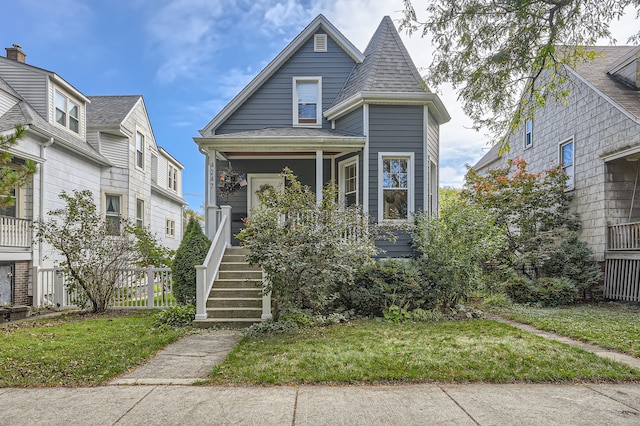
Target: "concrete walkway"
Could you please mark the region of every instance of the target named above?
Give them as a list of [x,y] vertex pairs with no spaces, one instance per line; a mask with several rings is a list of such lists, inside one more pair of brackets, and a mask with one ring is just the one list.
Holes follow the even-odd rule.
[[[426,425],[434,424],[477,425],[640,425],[640,384],[582,384],[564,385],[542,384],[434,384],[383,386],[280,386],[262,387],[186,386],[206,379],[213,366],[225,357],[242,335],[237,331],[215,330],[187,336],[167,347],[145,365],[112,381],[108,386],[89,388],[32,388],[22,389],[0,388],[0,423],[10,425],[179,425],[199,424],[230,425]],[[607,351],[497,318],[493,318],[543,336],[562,341],[639,368],[639,359]]]

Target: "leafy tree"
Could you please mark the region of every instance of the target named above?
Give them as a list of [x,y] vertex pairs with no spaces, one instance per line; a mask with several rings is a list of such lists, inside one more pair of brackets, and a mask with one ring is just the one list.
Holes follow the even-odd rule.
[[142,258],[136,263],[142,267],[150,266],[159,267],[170,267],[173,261],[175,251],[168,248],[159,243],[155,235],[151,234],[150,230],[145,227],[140,227],[134,224],[129,224],[127,228],[128,233],[135,235],[136,249]]
[[30,160],[25,161],[23,165],[12,164],[13,157],[8,151],[9,148],[17,144],[19,139],[23,136],[25,131],[22,126],[16,126],[15,132],[9,135],[0,135],[0,209],[13,206],[15,202],[15,198],[13,194],[15,188],[25,184],[36,171],[36,166],[34,162]]
[[359,268],[370,263],[373,255],[377,253],[373,235],[369,228],[368,217],[357,207],[342,207],[337,202],[335,185],[329,184],[323,189],[323,203],[316,202],[316,194],[307,186],[301,184],[289,168],[282,173],[288,184],[282,189],[265,186],[258,191],[260,206],[251,212],[251,217],[245,221],[245,227],[237,236],[250,251],[248,261],[262,267],[269,279],[268,285],[282,311],[308,310],[312,313],[324,313],[337,293],[338,286],[351,284]]
[[122,270],[142,260],[137,246],[135,235],[131,233],[126,220],[122,220],[124,226],[117,227],[109,226],[105,220],[97,211],[92,192],[88,190],[73,191],[73,196],[63,192],[58,196],[67,204],[64,208],[49,211],[49,220],[36,222],[36,239],[50,244],[62,254],[64,260],[59,264],[70,278],[68,289],[72,291],[79,290],[85,295],[93,312],[104,312],[110,304],[117,289]]
[[552,247],[552,242],[564,231],[578,229],[579,223],[576,217],[569,212],[569,204],[572,196],[566,189],[567,176],[560,166],[538,173],[527,172],[527,164],[521,157],[508,161],[506,167],[492,169],[483,175],[471,168],[466,175],[462,196],[470,203],[488,210],[505,232],[507,243],[505,249],[498,257],[497,261],[520,271],[533,279],[539,275],[539,269]]
[[[534,108],[543,105],[547,99],[564,98],[568,93],[562,85],[567,80],[565,65],[574,66],[577,62],[594,59],[596,53],[583,46],[593,46],[599,38],[613,40],[610,30],[610,23],[622,16],[625,8],[632,5],[640,9],[640,0],[431,0],[426,2],[426,20],[420,23],[413,4],[423,1],[404,0],[404,15],[400,27],[411,33],[415,31],[431,38],[435,50],[426,80],[435,87],[450,82],[457,91],[465,112],[479,127],[485,126],[497,136],[507,135],[530,116]],[[550,76],[539,84],[540,76]],[[640,39],[640,32],[633,39]]]
[[173,281],[173,292],[178,303],[183,304],[194,304],[196,297],[196,271],[195,266],[203,264],[210,246],[211,242],[205,235],[202,230],[198,221],[192,217],[188,223],[186,231],[182,241],[177,251],[172,265]]
[[494,217],[489,210],[480,205],[469,203],[460,198],[453,197],[441,206],[440,217],[432,217],[427,214],[418,215],[412,235],[414,248],[421,253],[420,259],[424,285],[429,288],[428,295],[442,308],[450,308],[466,298],[471,290],[480,287],[484,267],[487,262],[496,258],[498,254],[503,251],[506,245],[506,236],[503,228],[496,226]]

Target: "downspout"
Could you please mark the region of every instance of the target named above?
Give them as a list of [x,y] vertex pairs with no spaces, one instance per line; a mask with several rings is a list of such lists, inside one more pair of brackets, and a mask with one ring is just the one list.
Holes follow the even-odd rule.
[[[39,203],[39,219],[44,220],[45,213],[44,202],[44,193],[45,195],[44,187],[45,183],[44,172],[44,168],[46,160],[45,155],[45,151],[47,147],[51,146],[54,142],[54,137],[50,136],[48,141],[41,145],[40,150],[40,157],[42,161],[40,168],[40,180]],[[44,242],[40,241],[38,247],[38,266],[42,266],[44,258],[43,251],[43,243]]]

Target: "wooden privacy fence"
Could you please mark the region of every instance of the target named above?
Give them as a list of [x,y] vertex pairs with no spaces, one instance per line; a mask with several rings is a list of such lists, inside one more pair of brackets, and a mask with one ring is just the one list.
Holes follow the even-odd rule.
[[607,253],[604,297],[608,299],[635,302],[640,302],[640,254],[618,253]]
[[[115,292],[109,305],[113,307],[147,309],[157,308],[165,309],[176,304],[172,291],[173,278],[170,268],[162,268],[149,267],[145,268],[131,268],[119,271]],[[86,297],[80,290],[69,291],[68,284],[70,278],[58,268],[42,268],[35,266],[33,270],[33,279],[32,294],[34,307],[49,307],[61,309],[81,306]]]

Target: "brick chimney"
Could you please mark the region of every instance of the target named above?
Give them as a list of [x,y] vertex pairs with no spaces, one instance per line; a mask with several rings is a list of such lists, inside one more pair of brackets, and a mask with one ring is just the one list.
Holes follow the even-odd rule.
[[22,51],[21,46],[17,45],[18,44],[13,44],[11,48],[5,48],[7,58],[13,60],[23,63],[26,63],[26,55],[24,51]]

